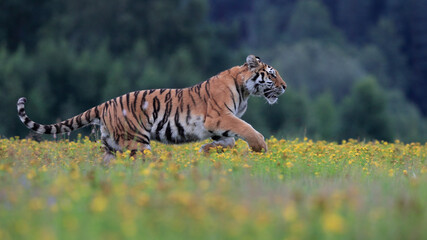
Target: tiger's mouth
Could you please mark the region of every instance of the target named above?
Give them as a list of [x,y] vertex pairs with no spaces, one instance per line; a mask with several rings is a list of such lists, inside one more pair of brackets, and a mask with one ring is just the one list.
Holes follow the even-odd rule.
[[272,96],[268,98],[266,98],[266,99],[270,105],[275,104],[277,102],[278,98],[277,96]]
[[264,90],[264,96],[267,101],[270,105],[277,103],[278,99],[279,96],[284,93],[284,90],[280,88],[281,89],[277,88],[273,89],[268,89]]

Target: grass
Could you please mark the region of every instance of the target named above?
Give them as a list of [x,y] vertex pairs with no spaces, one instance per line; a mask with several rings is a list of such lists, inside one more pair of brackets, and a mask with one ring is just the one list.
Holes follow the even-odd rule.
[[206,155],[197,152],[202,144],[174,145],[152,144],[152,151],[133,159],[129,157],[129,152],[119,154],[109,167],[101,166],[102,154],[98,143],[85,138],[74,142],[64,140],[56,142],[46,141],[39,143],[30,140],[0,139],[0,239],[427,239],[427,144],[412,143],[406,144],[401,143],[345,141],[339,144],[330,142],[314,142],[306,139],[289,141],[272,138],[268,140],[269,152],[263,155],[249,151],[245,142],[238,140],[236,149],[216,150]]

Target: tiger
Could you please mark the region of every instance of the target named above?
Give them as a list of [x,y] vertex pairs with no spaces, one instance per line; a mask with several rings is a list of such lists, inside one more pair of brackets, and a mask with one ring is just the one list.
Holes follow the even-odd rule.
[[218,147],[231,148],[235,146],[235,138],[240,138],[247,142],[250,148],[256,152],[264,152],[268,150],[263,135],[257,131],[249,124],[241,119],[247,108],[249,96],[256,96],[264,97],[270,105],[278,102],[278,97],[284,93],[287,85],[277,70],[267,64],[262,62],[260,58],[250,54],[243,65],[233,67],[218,74],[205,81],[191,87],[179,89],[159,89],[143,90],[131,92],[105,102],[73,117],[55,124],[45,125],[34,122],[27,115],[25,109],[26,98],[22,97],[17,102],[17,109],[19,118],[26,127],[40,134],[54,134],[67,133],[89,125],[99,125],[101,136],[101,147],[104,152],[104,159],[113,159],[116,153],[130,150],[132,157],[139,151],[151,150],[150,144],[152,140],[168,144],[177,144],[201,141],[209,138],[214,141],[203,145],[200,149],[201,152],[209,152],[209,149]]

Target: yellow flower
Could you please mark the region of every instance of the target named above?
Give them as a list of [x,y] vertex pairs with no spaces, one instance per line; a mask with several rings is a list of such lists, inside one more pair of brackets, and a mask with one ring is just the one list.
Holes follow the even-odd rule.
[[284,209],[282,213],[283,216],[286,221],[293,221],[297,219],[298,215],[298,213],[294,202],[293,201],[288,204],[287,205]]
[[94,198],[93,199],[90,206],[91,210],[95,212],[101,212],[105,211],[106,208],[108,204],[108,200],[105,196],[99,195]]
[[344,220],[341,216],[337,214],[332,212],[327,212],[322,218],[322,224],[323,230],[327,233],[340,233],[344,232],[345,228],[344,224]]
[[39,210],[43,208],[45,204],[44,203],[41,198],[32,198],[29,203],[30,208],[33,210]]

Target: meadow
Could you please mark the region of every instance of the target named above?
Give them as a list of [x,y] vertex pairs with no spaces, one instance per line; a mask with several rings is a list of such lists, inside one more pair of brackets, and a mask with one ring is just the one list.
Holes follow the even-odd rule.
[[197,152],[203,143],[175,145],[152,144],[152,150],[133,158],[126,152],[118,155],[109,166],[103,166],[100,143],[85,138],[74,141],[65,140],[36,142],[30,140],[13,138],[0,140],[0,239],[232,239],[427,239],[427,144],[394,142],[362,142],[351,140],[338,143],[302,139],[290,140],[268,139],[269,152],[262,154],[250,151],[245,142],[239,140],[235,149],[214,149],[208,155]]

